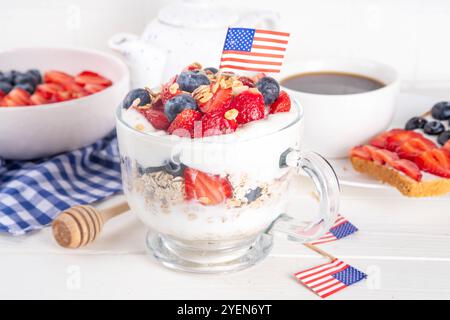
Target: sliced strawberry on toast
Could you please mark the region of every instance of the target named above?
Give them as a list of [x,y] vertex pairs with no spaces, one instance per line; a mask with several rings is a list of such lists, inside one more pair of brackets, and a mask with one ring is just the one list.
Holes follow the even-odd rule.
[[386,144],[385,148],[391,151],[395,152],[396,149],[402,144],[408,140],[414,138],[422,139],[423,137],[421,134],[413,131],[394,129],[397,131],[393,132],[391,130],[391,134],[387,136],[386,140]]
[[403,159],[399,160],[395,160],[393,164],[393,168],[397,170],[402,172],[413,179],[417,181],[421,181],[422,177],[422,174],[419,167],[413,162],[409,160]]
[[424,137],[419,138],[412,138],[407,140],[397,147],[395,151],[402,159],[406,159],[414,161],[416,157],[420,155],[424,152],[437,148],[436,144],[430,140]]
[[446,178],[450,178],[450,152],[446,150],[442,149],[433,149],[423,153],[417,157],[415,161],[419,168],[424,171],[438,176]]
[[185,195],[187,200],[196,200],[205,205],[215,205],[223,202],[232,196],[232,186],[226,178],[215,175],[208,174],[192,168],[187,168],[184,173],[185,183]]
[[373,160],[370,154],[364,147],[365,146],[357,146],[353,148],[352,149],[350,152],[350,157],[355,157],[369,161]]

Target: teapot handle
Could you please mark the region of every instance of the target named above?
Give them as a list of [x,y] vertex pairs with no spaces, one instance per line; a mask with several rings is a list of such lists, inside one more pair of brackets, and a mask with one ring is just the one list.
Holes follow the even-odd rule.
[[252,11],[243,14],[240,18],[238,25],[244,27],[254,27],[263,28],[271,30],[278,30],[280,23],[280,17],[278,13],[271,11]]

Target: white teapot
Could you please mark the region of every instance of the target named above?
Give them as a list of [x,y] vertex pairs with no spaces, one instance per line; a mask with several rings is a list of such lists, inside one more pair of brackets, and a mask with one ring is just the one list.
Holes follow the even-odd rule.
[[239,12],[235,9],[225,7],[212,0],[179,0],[162,9],[158,14],[158,18],[149,23],[141,37],[132,34],[122,33],[114,35],[109,41],[109,46],[120,53],[129,65],[131,73],[132,87],[156,87],[162,82],[167,80],[186,66],[193,62],[199,62],[206,67],[218,67],[228,26],[235,26],[274,29],[278,29],[279,19],[277,12],[261,11]]

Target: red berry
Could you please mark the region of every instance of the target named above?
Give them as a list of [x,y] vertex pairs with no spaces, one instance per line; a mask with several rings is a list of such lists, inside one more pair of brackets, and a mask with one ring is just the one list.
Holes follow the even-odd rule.
[[418,166],[413,162],[405,159],[400,159],[402,160],[396,160],[392,165],[395,169],[400,171],[404,173],[408,176],[417,181],[421,181],[422,177],[422,174]]
[[152,108],[137,108],[137,110],[141,112],[152,125],[155,129],[160,130],[165,130],[169,128],[170,123],[165,114],[163,111]]
[[414,161],[415,158],[424,152],[433,149],[437,147],[434,142],[423,137],[421,138],[412,138],[406,141],[396,148],[395,152],[403,159],[406,159]]
[[291,107],[291,101],[289,96],[285,91],[281,91],[279,96],[277,100],[270,106],[270,112],[271,114],[281,112],[289,112]]
[[107,87],[112,85],[112,81],[102,76],[97,73],[90,71],[84,71],[80,73],[74,78],[74,79],[76,83],[82,86],[84,86],[88,84],[94,85],[98,85],[102,86]]
[[225,178],[215,175],[208,174],[192,168],[187,168],[184,173],[185,183],[185,192],[186,200],[197,200],[204,205],[215,205],[223,202],[232,196],[232,187],[228,180]]
[[442,149],[446,150],[450,152],[450,139],[443,147]]
[[420,139],[424,137],[419,133],[413,131],[403,130],[395,130],[395,129],[390,132],[390,136],[389,134],[386,139],[386,144],[385,148],[391,151],[395,151],[399,146],[408,140],[412,138],[418,138]]
[[61,85],[54,83],[48,83],[44,84],[41,84],[37,86],[36,92],[40,92],[47,100],[51,100],[58,91],[63,91],[64,89]]
[[238,112],[236,109],[231,109],[224,113],[221,111],[210,113],[204,114],[202,120],[202,131],[204,137],[209,136],[227,134],[236,131],[238,125],[235,119],[237,118]]
[[423,153],[415,159],[416,164],[418,165],[420,169],[429,173],[442,177],[446,178],[450,178],[450,154],[447,150],[441,149],[432,149]]
[[97,84],[91,84],[89,83],[84,86],[84,91],[85,91],[90,94],[93,94],[102,91],[108,87],[108,86]]
[[179,94],[184,93],[179,88],[178,84],[176,83],[177,79],[177,75],[168,82],[163,85],[161,89],[161,93],[160,96],[163,103],[165,105],[168,100]]
[[235,109],[239,112],[236,119],[239,124],[244,124],[253,121],[265,118],[265,108],[263,95],[256,89],[249,89],[235,96],[230,105],[230,109]]
[[372,160],[370,153],[362,146],[355,146],[350,152],[350,157],[356,157],[361,159],[368,160],[368,161]]
[[59,71],[47,71],[44,75],[44,82],[47,83],[54,83],[61,84],[69,82],[69,83],[75,81],[74,77],[73,77],[66,73]]
[[[202,113],[198,111],[191,109],[185,109],[177,115],[168,128],[168,133],[170,134],[177,135],[183,137],[194,137],[194,129],[197,128],[197,124],[199,126],[198,130],[201,130],[201,123]],[[197,134],[197,129],[196,132]]]
[[51,101],[45,98],[45,96],[40,92],[36,92],[32,95],[31,95],[30,99],[33,105],[38,105],[50,103]]
[[255,82],[250,77],[242,76],[238,78],[239,82],[240,80],[244,86],[248,86],[250,88],[254,88],[255,86]]
[[400,129],[392,129],[392,130],[384,132],[381,133],[376,136],[370,141],[370,145],[380,148],[386,148],[387,140],[388,137],[395,134],[399,132],[403,132],[406,130]]
[[199,108],[202,112],[206,113],[211,112],[225,112],[228,108],[231,102],[232,98],[232,90],[233,89],[230,88],[226,89],[218,89],[214,95],[207,102],[202,104],[198,103]]
[[57,102],[61,102],[66,101],[73,99],[71,93],[67,91],[58,91],[55,95],[55,99]]
[[25,90],[17,87],[15,88],[9,92],[9,94],[4,97],[3,100],[8,106],[25,106],[32,105],[32,102],[30,98],[31,95]]

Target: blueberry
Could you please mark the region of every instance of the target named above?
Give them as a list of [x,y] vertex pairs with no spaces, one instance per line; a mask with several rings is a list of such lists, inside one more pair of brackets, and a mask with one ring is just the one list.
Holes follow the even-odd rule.
[[40,71],[36,69],[29,69],[25,74],[30,76],[32,78],[35,85],[36,86],[41,83],[42,83],[42,77]]
[[204,71],[207,73],[216,74],[218,71],[218,69],[213,67],[207,67],[209,68],[205,68]]
[[193,109],[193,110],[197,109],[197,105],[196,102],[193,97],[189,94],[179,94],[167,101],[164,108],[165,114],[171,123],[179,113],[185,109]]
[[183,71],[178,77],[177,82],[180,87],[181,90],[188,92],[192,92],[197,88],[202,85],[208,85],[210,84],[210,80],[208,78],[205,74],[198,71]]
[[431,111],[432,115],[432,117],[438,120],[445,120],[450,119],[450,102],[448,102],[442,101],[444,102],[440,102],[434,105]]
[[122,107],[126,109],[127,109],[132,106],[133,102],[137,99],[139,98],[140,99],[139,106],[143,106],[149,104],[152,100],[148,91],[144,89],[140,88],[139,89],[135,89],[130,91],[125,97],[122,103]]
[[264,97],[265,106],[266,105],[270,105],[278,99],[280,91],[280,87],[278,83],[274,78],[270,77],[262,77],[256,84],[257,89],[261,92]]
[[28,74],[22,73],[20,73],[16,75],[14,79],[14,84],[23,84],[27,83],[34,86],[36,85],[34,77]]
[[262,192],[262,189],[259,187],[258,187],[254,189],[251,189],[245,194],[245,198],[247,198],[249,204],[250,203],[254,201],[261,196]]
[[413,117],[407,122],[405,126],[405,130],[409,130],[422,129],[427,124],[427,120],[423,119],[425,118],[417,117]]
[[23,89],[29,93],[32,94],[34,93],[35,89],[34,85],[30,83],[19,83],[14,86],[14,88],[19,88]]
[[9,93],[12,89],[12,85],[8,82],[6,82],[2,81],[1,83],[0,81],[0,91],[2,91],[5,95]]
[[15,85],[14,80],[17,74],[20,74],[17,71],[13,70],[6,72],[3,74],[4,80],[8,82],[13,85],[14,83]]
[[439,144],[444,145],[450,140],[450,130],[448,130],[443,132],[439,135],[437,140]]
[[426,134],[433,135],[438,135],[445,131],[445,127],[444,126],[441,122],[437,121],[430,121],[432,122],[428,122],[424,127],[424,131]]

